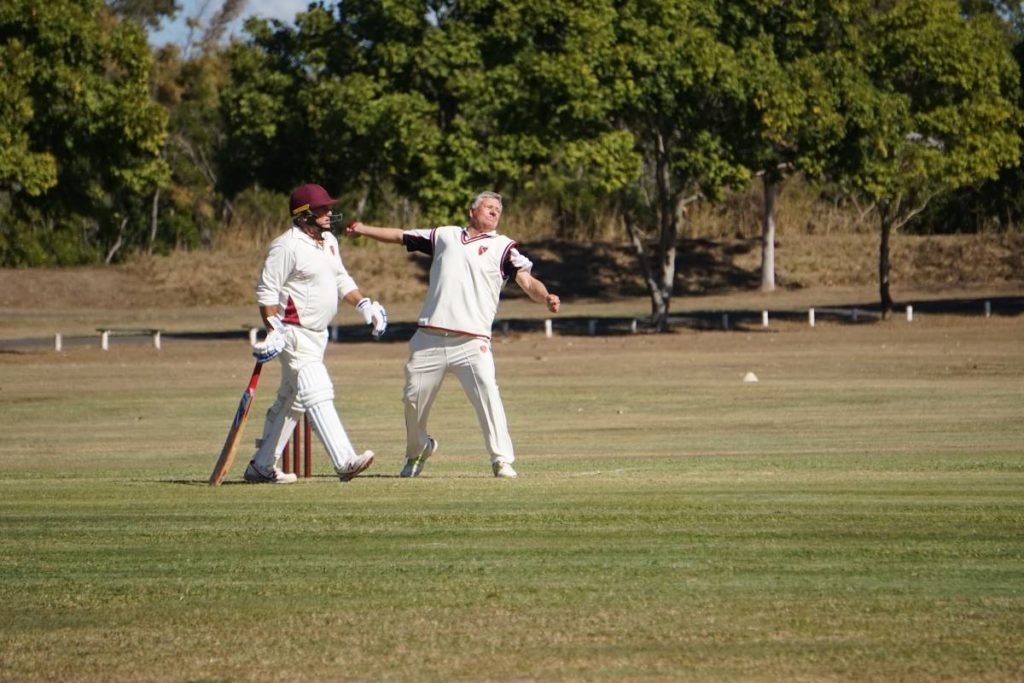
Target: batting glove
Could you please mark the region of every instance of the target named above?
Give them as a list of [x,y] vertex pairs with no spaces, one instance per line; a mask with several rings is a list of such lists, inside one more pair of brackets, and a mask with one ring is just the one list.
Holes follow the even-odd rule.
[[267,320],[272,328],[263,341],[253,344],[253,356],[261,363],[265,363],[275,358],[285,349],[286,341],[283,331],[284,327],[280,318],[275,316]]
[[386,331],[388,320],[386,311],[380,303],[365,297],[357,303],[356,308],[363,316],[365,323],[374,326],[371,333],[374,339],[379,339]]

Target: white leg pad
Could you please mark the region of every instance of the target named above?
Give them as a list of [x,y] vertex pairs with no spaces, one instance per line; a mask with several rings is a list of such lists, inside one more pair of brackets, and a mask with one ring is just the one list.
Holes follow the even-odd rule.
[[307,414],[311,421],[315,430],[324,446],[335,470],[341,470],[347,468],[357,456],[352,446],[332,401],[324,401],[307,408]]
[[299,369],[297,379],[298,391],[297,402],[303,406],[335,469],[340,470],[348,468],[357,457],[334,405],[334,389],[326,368],[322,363],[310,363]]
[[302,413],[283,409],[284,401],[280,398],[271,405],[266,414],[262,437],[256,441],[257,450],[252,459],[261,471],[268,472],[274,468]]

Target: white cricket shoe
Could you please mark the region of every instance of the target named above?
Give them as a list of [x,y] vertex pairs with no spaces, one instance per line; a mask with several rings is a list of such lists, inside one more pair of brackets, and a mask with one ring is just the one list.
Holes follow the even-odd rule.
[[421,473],[427,459],[432,456],[437,449],[439,443],[434,439],[430,436],[427,443],[416,457],[406,459],[405,464],[400,473],[400,477],[404,478],[417,477]]
[[255,465],[254,461],[250,461],[244,473],[244,481],[252,483],[290,484],[297,482],[298,476],[292,473],[285,473],[275,466],[269,474],[261,470]]
[[513,468],[510,463],[502,462],[494,462],[492,465],[494,476],[498,478],[515,478],[518,476],[516,471]]
[[368,450],[361,455],[355,458],[348,467],[335,470],[341,482],[348,482],[371,466],[374,459],[374,451]]

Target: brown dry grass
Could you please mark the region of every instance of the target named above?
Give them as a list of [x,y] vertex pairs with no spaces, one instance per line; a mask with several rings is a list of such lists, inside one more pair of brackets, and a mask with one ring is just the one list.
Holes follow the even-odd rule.
[[[254,285],[265,249],[238,239],[214,252],[177,253],[156,257],[138,257],[122,266],[23,270],[0,269],[0,306],[15,310],[180,308],[202,306],[252,306]],[[892,248],[892,283],[895,292],[990,288],[1004,292],[1024,287],[1024,235],[1004,235],[917,236],[896,235]],[[647,296],[634,255],[627,244],[606,242],[582,243],[547,240],[524,244],[523,248],[536,262],[538,275],[567,301]],[[877,238],[872,234],[787,235],[778,239],[776,273],[781,290],[851,288],[869,291],[877,286]],[[688,239],[681,242],[678,265],[677,296],[746,295],[759,286],[760,249],[756,239]],[[422,298],[426,279],[425,261],[394,246],[343,242],[346,265],[369,295],[389,304],[413,304]]]

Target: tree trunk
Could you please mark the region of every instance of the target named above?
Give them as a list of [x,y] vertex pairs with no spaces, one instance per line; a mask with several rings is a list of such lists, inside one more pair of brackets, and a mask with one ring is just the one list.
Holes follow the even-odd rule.
[[[652,312],[655,328],[659,331],[666,332],[671,330],[668,321],[670,309],[670,303],[674,287],[676,255],[677,251],[674,239],[670,246],[665,246],[663,238],[659,256],[659,265],[657,297],[653,300],[658,304]],[[672,231],[673,238],[676,231]]]
[[669,331],[668,316],[674,285],[678,218],[676,214],[682,211],[682,203],[677,201],[677,195],[672,190],[671,168],[668,159],[663,136],[658,134],[655,175],[656,179],[659,232],[657,259],[658,272],[654,273],[657,295],[652,297],[652,322],[658,331]]
[[147,255],[152,255],[157,235],[159,212],[159,206],[160,188],[158,187],[154,192],[151,208],[150,225],[150,229],[147,250]]
[[632,212],[626,211],[623,216],[628,236],[639,261],[644,279],[651,297],[652,320],[656,318],[659,311],[666,311],[667,307],[662,298],[660,288],[654,274],[650,258],[648,256],[642,235],[637,227]]
[[105,265],[110,265],[119,249],[123,246],[125,229],[129,219],[126,216],[121,222],[119,227],[117,239],[108,251],[105,260]]
[[893,222],[892,212],[889,207],[883,205],[880,209],[881,227],[881,234],[879,252],[879,287],[881,312],[883,319],[888,319],[891,315],[893,308],[893,302],[890,291],[890,272],[891,268],[890,255],[890,239]]
[[774,246],[776,230],[775,215],[775,208],[779,185],[766,174],[762,176],[764,194],[763,209],[762,237],[761,291],[770,292],[775,290],[775,251]]

